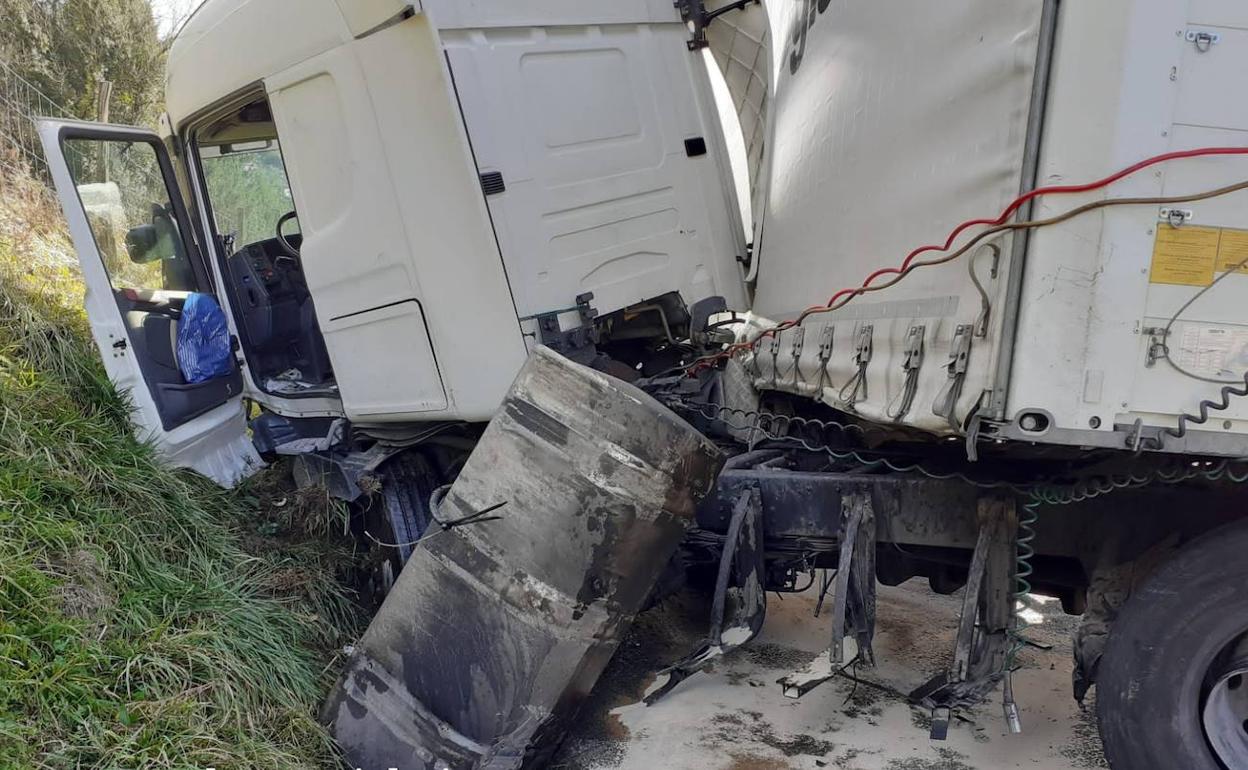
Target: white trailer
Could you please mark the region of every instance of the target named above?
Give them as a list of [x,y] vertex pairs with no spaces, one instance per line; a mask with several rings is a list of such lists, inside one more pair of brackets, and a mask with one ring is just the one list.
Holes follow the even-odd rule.
[[[1248,114],[1221,97],[1245,69],[1236,48],[1246,16],[1236,3],[1049,3],[1021,2],[879,6],[823,3],[795,10],[811,20],[789,46],[777,77],[771,164],[753,305],[765,329],[884,268],[900,266],[912,249],[944,240],[960,221],[996,218],[1017,196],[1039,187],[1083,185],[1155,157],[1202,148],[1239,148],[1240,152],[1161,161],[1113,183],[1081,194],[1046,195],[1020,207],[1014,219],[1045,219],[1095,200],[1191,196],[1248,179],[1248,156],[1242,152]],[[950,264],[917,270],[900,283],[782,333],[754,355],[756,385],[813,395],[872,419],[951,435],[979,429],[991,436],[1044,443],[1243,456],[1248,401],[1232,403],[1215,422],[1168,436],[1181,414],[1194,412],[1224,384],[1243,386],[1248,355],[1242,267],[1213,290],[1212,283],[1248,256],[1244,195],[1224,194],[1198,201],[1107,207],[1056,225],[996,233]],[[869,341],[874,353],[858,377],[858,346]],[[952,379],[946,367],[957,360],[964,370]],[[982,225],[951,241],[958,247]],[[820,344],[832,348],[821,367]]]
[[[953,710],[1005,683],[1006,715],[1018,722],[1008,675],[1023,640],[1015,601],[1031,590],[1055,595],[1086,620],[1076,640],[1078,697],[1096,682],[1107,752],[1115,768],[1248,768],[1248,610],[1241,464],[1248,451],[1248,251],[1248,112],[1233,90],[1248,68],[1248,12],[1231,0],[968,0],[855,3],[844,0],[618,0],[609,4],[559,0],[206,0],[172,44],[162,131],[49,120],[40,129],[87,284],[87,311],[109,375],[135,402],[134,423],[170,460],[232,485],[272,454],[296,454],[298,472],[359,503],[362,526],[390,535],[383,590],[433,515],[429,492],[453,478],[536,345],[643,386],[733,454],[685,544],[742,574],[735,632],[673,667],[670,687],[758,631],[767,591],[792,589],[805,570],[839,568],[828,676],[852,659],[869,660],[875,584],[924,576],[941,592],[967,585],[962,630],[950,669],[914,692],[944,726]],[[197,341],[182,313],[192,295],[220,303],[229,337]],[[209,377],[188,376],[187,351],[198,344],[232,348]],[[787,684],[798,696],[827,676],[800,671]],[[359,482],[368,474],[382,477],[384,494],[370,503]]]

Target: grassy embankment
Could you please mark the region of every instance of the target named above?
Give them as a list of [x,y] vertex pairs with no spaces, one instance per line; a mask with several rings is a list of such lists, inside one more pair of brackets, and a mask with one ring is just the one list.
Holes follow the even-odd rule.
[[0,176],[0,768],[288,768],[325,766],[334,760],[330,742],[314,720],[337,650],[354,628],[350,599],[334,578],[350,554],[322,544],[296,520],[310,506],[272,480],[227,494],[192,474],[165,469],[128,430],[126,401],[111,388],[88,337],[80,306],[82,290],[58,210],[36,182]]

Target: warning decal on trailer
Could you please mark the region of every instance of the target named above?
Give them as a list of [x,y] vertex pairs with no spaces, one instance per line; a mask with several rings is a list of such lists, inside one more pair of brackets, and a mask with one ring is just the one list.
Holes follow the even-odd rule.
[[1218,258],[1218,269],[1220,273],[1233,269],[1238,265],[1238,273],[1248,273],[1248,231],[1242,230],[1223,229],[1221,235]]
[[1188,226],[1176,227],[1164,223],[1157,228],[1150,278],[1150,283],[1207,286],[1213,280],[1218,253],[1221,231],[1217,228]]
[[1209,286],[1217,272],[1224,272],[1238,267],[1238,272],[1248,273],[1248,230],[1184,225],[1177,228],[1168,224],[1162,224],[1157,229],[1150,275],[1150,283],[1198,286]]

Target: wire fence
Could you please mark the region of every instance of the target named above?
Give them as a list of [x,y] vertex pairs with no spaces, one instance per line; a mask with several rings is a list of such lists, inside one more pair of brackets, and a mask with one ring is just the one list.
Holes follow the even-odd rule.
[[20,75],[5,61],[0,58],[0,165],[7,170],[16,172],[27,171],[46,182],[49,178],[48,168],[37,132],[36,122],[39,118],[48,117],[74,119],[74,115],[51,99],[38,88]]

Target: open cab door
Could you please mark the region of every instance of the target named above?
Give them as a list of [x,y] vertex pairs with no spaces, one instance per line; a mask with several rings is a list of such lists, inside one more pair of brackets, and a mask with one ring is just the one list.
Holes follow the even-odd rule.
[[[151,442],[170,464],[194,469],[224,486],[231,486],[262,465],[247,435],[241,374],[233,355],[227,322],[217,306],[209,275],[197,249],[167,150],[156,133],[138,128],[66,121],[41,121],[39,131],[48,164],[80,263],[85,288],[85,306],[94,338],[111,381],[133,401],[132,421],[140,437]],[[211,361],[204,351],[216,351]]]

